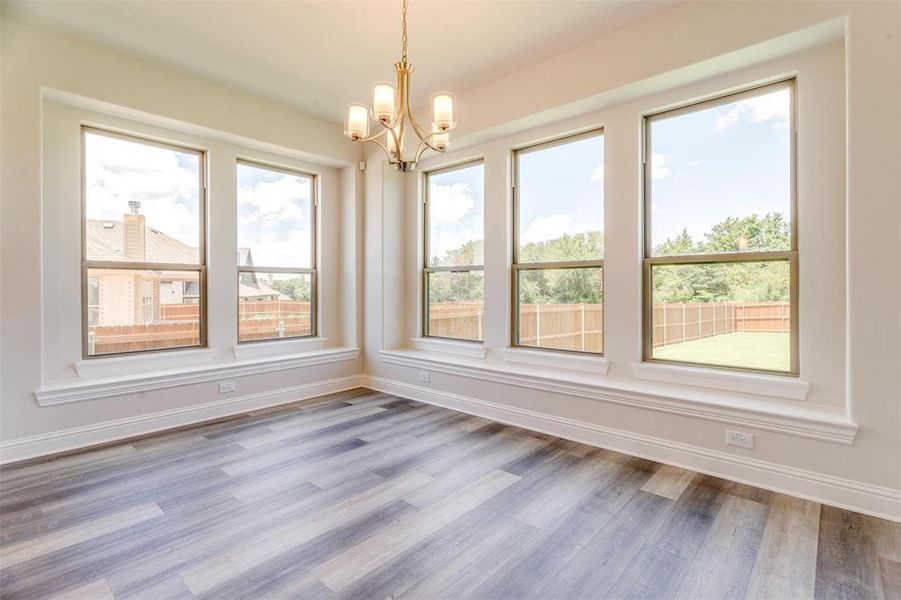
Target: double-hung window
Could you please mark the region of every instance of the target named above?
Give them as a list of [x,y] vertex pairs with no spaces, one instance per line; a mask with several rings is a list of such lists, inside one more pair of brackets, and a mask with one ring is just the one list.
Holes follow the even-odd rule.
[[238,317],[238,340],[244,342],[296,337],[311,337],[317,335],[316,319],[317,289],[316,250],[316,177],[294,170],[243,161],[237,163]]
[[791,374],[798,374],[798,340],[797,297],[798,261],[795,210],[795,83],[790,80],[649,116],[645,123],[645,161],[644,360],[684,363]]
[[[205,155],[199,150],[83,127],[82,293],[83,357],[198,346],[205,345],[206,318],[205,313]],[[197,301],[187,304],[181,292],[185,285],[194,286]]]
[[483,256],[484,226],[484,166],[481,160],[426,173],[424,202],[423,335],[427,336],[476,341],[483,341],[484,293]]
[[557,350],[603,354],[604,164],[604,139],[602,131],[597,130],[517,150],[514,157],[513,213],[514,217],[513,265],[513,345]]

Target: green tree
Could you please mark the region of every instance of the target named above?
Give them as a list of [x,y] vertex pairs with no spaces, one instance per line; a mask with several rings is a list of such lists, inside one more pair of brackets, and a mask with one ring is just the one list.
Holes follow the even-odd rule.
[[308,301],[311,299],[310,286],[308,279],[305,277],[296,277],[285,280],[274,280],[270,283],[272,287],[292,300],[301,301]]

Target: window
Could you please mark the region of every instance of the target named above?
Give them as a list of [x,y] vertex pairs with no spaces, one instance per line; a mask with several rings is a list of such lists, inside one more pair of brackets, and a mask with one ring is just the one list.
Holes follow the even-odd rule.
[[[83,286],[83,353],[84,357],[198,346],[205,344],[205,317],[203,309],[205,265],[204,214],[205,209],[204,154],[196,150],[85,127],[82,131],[84,169],[82,282]],[[200,302],[188,307],[168,293],[164,282],[192,281],[197,287]]]
[[791,374],[798,373],[797,263],[794,162],[794,81],[787,81],[647,117],[645,125],[645,258],[644,262],[645,316],[644,359]]
[[514,162],[513,329],[513,345],[557,350],[603,354],[604,160],[604,139],[602,130],[582,134],[518,150]]
[[483,341],[484,293],[483,258],[484,224],[484,164],[480,161],[426,173],[424,256],[423,282],[424,296],[423,335],[428,336],[476,341]]
[[257,341],[296,337],[316,336],[316,185],[312,175],[282,168],[240,161],[237,165],[238,271],[238,342]]

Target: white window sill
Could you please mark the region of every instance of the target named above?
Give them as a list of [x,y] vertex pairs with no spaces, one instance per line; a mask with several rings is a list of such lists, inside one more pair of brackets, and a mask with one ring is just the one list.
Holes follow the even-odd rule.
[[576,353],[572,352],[557,352],[545,350],[524,348],[509,348],[504,350],[503,357],[505,362],[578,371],[602,375],[606,375],[609,370],[609,361],[602,356]]
[[725,392],[699,387],[647,381],[625,377],[577,372],[571,370],[512,363],[505,361],[480,360],[417,350],[386,350],[379,352],[382,362],[535,390],[590,399],[683,416],[698,418],[729,424],[847,445],[853,443],[857,428],[842,408],[804,403],[736,392]]
[[194,348],[181,350],[168,350],[152,352],[107,356],[99,356],[78,361],[73,364],[79,379],[91,379],[169,369],[181,367],[199,367],[216,363],[233,357],[228,350],[221,350],[217,351],[206,348]]
[[413,347],[422,351],[451,354],[481,359],[485,358],[487,349],[483,343],[462,341],[446,339],[422,337],[410,339]]
[[[168,365],[154,369],[144,369],[137,373],[118,374],[110,376],[88,377],[43,386],[34,393],[39,405],[43,407],[124,395],[233,378],[357,359],[360,355],[360,348],[339,347],[265,357],[217,360],[223,355],[219,352],[211,352],[202,359],[216,361],[199,364],[184,364],[174,367]],[[108,360],[119,361],[152,358],[148,355],[137,357],[112,357]],[[149,363],[142,360],[137,363],[147,368]],[[190,358],[196,360],[195,352],[190,352]],[[184,354],[179,351],[171,354]]]
[[259,358],[314,351],[325,349],[328,339],[319,337],[311,338],[285,339],[277,339],[248,342],[234,346],[232,352],[235,359]]
[[793,400],[805,400],[809,391],[809,383],[794,377],[731,371],[688,366],[648,363],[633,363],[631,367],[633,375],[636,379],[744,393]]

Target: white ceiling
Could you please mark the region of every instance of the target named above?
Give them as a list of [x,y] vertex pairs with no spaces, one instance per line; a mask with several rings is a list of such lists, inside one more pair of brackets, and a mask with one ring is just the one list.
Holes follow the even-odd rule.
[[[293,105],[311,113],[339,122],[349,101],[367,102],[373,81],[394,79],[393,64],[400,56],[400,0],[313,1],[225,0],[214,1],[110,0],[4,0],[5,11],[23,19],[47,25]],[[408,13],[409,59],[416,67],[412,83],[414,100],[422,103],[432,91],[447,90],[458,92],[576,46],[671,6],[675,1],[607,0],[481,1],[411,0]]]

